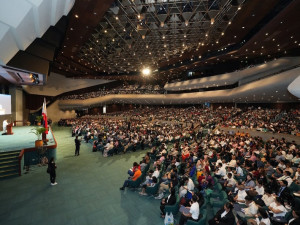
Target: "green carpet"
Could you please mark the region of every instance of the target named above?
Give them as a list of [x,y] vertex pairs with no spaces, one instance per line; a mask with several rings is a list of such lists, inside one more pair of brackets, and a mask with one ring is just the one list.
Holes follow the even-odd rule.
[[46,172],[46,167],[41,167],[35,166],[30,168],[30,172],[19,177],[0,181],[0,220],[2,225],[27,225],[40,224],[45,225],[49,224],[54,225],[64,224],[73,225],[91,225],[95,224],[104,225],[120,224],[125,225],[163,224],[163,220],[159,216],[160,211],[159,208],[160,202],[152,197],[139,196],[138,193],[131,190],[122,191],[118,190],[128,176],[127,171],[132,165],[134,161],[139,161],[146,151],[124,154],[111,157],[105,158],[98,152],[92,152],[90,144],[82,143],[79,157],[74,157],[74,138],[70,137],[70,128],[53,127],[53,132],[58,143],[57,152],[57,179],[58,185],[54,186],[50,186],[49,176]]

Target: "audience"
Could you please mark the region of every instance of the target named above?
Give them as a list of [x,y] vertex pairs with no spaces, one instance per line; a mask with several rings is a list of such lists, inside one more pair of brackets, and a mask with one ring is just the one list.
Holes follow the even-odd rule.
[[[300,160],[299,146],[294,142],[289,142],[284,139],[277,139],[273,137],[265,141],[259,136],[251,136],[243,132],[230,133],[222,130],[222,126],[231,126],[256,129],[261,128],[280,133],[289,133],[291,127],[298,134],[299,122],[284,121],[295,118],[300,114],[297,110],[282,112],[275,110],[249,109],[245,111],[238,109],[219,108],[214,110],[193,107],[185,108],[172,108],[146,107],[137,112],[132,111],[116,113],[105,116],[85,116],[80,118],[60,121],[62,125],[72,126],[72,134],[84,136],[87,142],[93,141],[99,151],[103,152],[103,157],[143,149],[148,149],[139,165],[136,161],[129,172],[131,177],[125,181],[120,189],[124,190],[130,183],[142,177],[140,195],[146,195],[145,188],[158,186],[156,199],[161,199],[161,217],[165,215],[165,205],[172,205],[176,203],[176,195],[181,199],[180,203],[186,206],[191,198],[192,202],[189,213],[183,213],[180,218],[180,225],[189,219],[199,221],[200,209],[196,192],[205,195],[215,188],[217,183],[221,183],[227,194],[228,200],[234,203],[234,210],[229,202],[214,217],[208,224],[229,224],[236,218],[230,215],[237,210],[238,220],[246,221],[251,217],[258,224],[270,225],[266,213],[261,207],[266,207],[273,212],[273,217],[283,217],[290,210],[286,203],[296,208],[294,192],[296,192],[295,187],[299,184]],[[299,219],[297,211],[293,211],[294,221]],[[164,192],[169,192],[166,198]],[[274,118],[281,122],[274,122]]]

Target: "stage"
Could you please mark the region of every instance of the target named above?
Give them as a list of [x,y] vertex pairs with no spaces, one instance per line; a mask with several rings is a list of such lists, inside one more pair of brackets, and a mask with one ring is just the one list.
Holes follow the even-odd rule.
[[0,180],[2,176],[3,177],[15,176],[17,174],[21,175],[25,169],[30,167],[29,166],[41,163],[42,158],[46,157],[49,159],[53,156],[56,160],[56,150],[57,144],[51,129],[50,128],[47,137],[48,141],[46,145],[37,149],[35,147],[35,141],[37,140],[37,136],[33,133],[30,133],[34,126],[23,126],[21,127],[12,127],[14,135],[2,135],[3,132],[0,133]]
[[[3,132],[0,133],[0,153],[13,151],[31,148],[35,148],[35,140],[37,140],[37,138],[35,134],[31,133],[30,132],[33,127],[34,129],[34,126],[23,126],[21,127],[12,127],[14,135],[2,135]],[[48,140],[49,138],[48,145],[49,146],[57,145],[56,144],[51,129],[50,128],[47,137]]]

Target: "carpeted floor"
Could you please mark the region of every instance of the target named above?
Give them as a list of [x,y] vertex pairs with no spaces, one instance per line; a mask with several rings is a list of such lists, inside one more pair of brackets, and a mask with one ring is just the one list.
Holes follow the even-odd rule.
[[58,143],[57,152],[57,179],[58,185],[54,186],[50,186],[49,176],[46,172],[46,167],[40,167],[36,166],[31,168],[29,174],[23,174],[21,177],[0,181],[0,223],[4,225],[25,225],[29,224],[56,225],[64,224],[73,225],[91,225],[95,224],[104,225],[120,224],[125,225],[163,224],[163,220],[159,216],[159,200],[156,200],[152,197],[139,196],[138,193],[131,190],[120,191],[119,188],[127,177],[127,171],[132,165],[133,161],[139,161],[145,153],[140,151],[134,153],[130,153],[104,158],[99,152],[93,153],[90,144],[82,143],[81,147],[80,156],[74,157],[74,138],[70,137],[70,128],[53,127],[53,132]]

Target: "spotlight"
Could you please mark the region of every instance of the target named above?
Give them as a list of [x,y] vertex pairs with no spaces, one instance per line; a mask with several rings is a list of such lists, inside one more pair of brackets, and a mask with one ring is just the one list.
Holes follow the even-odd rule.
[[145,76],[149,76],[151,74],[151,70],[149,68],[145,68],[142,70],[142,74]]

